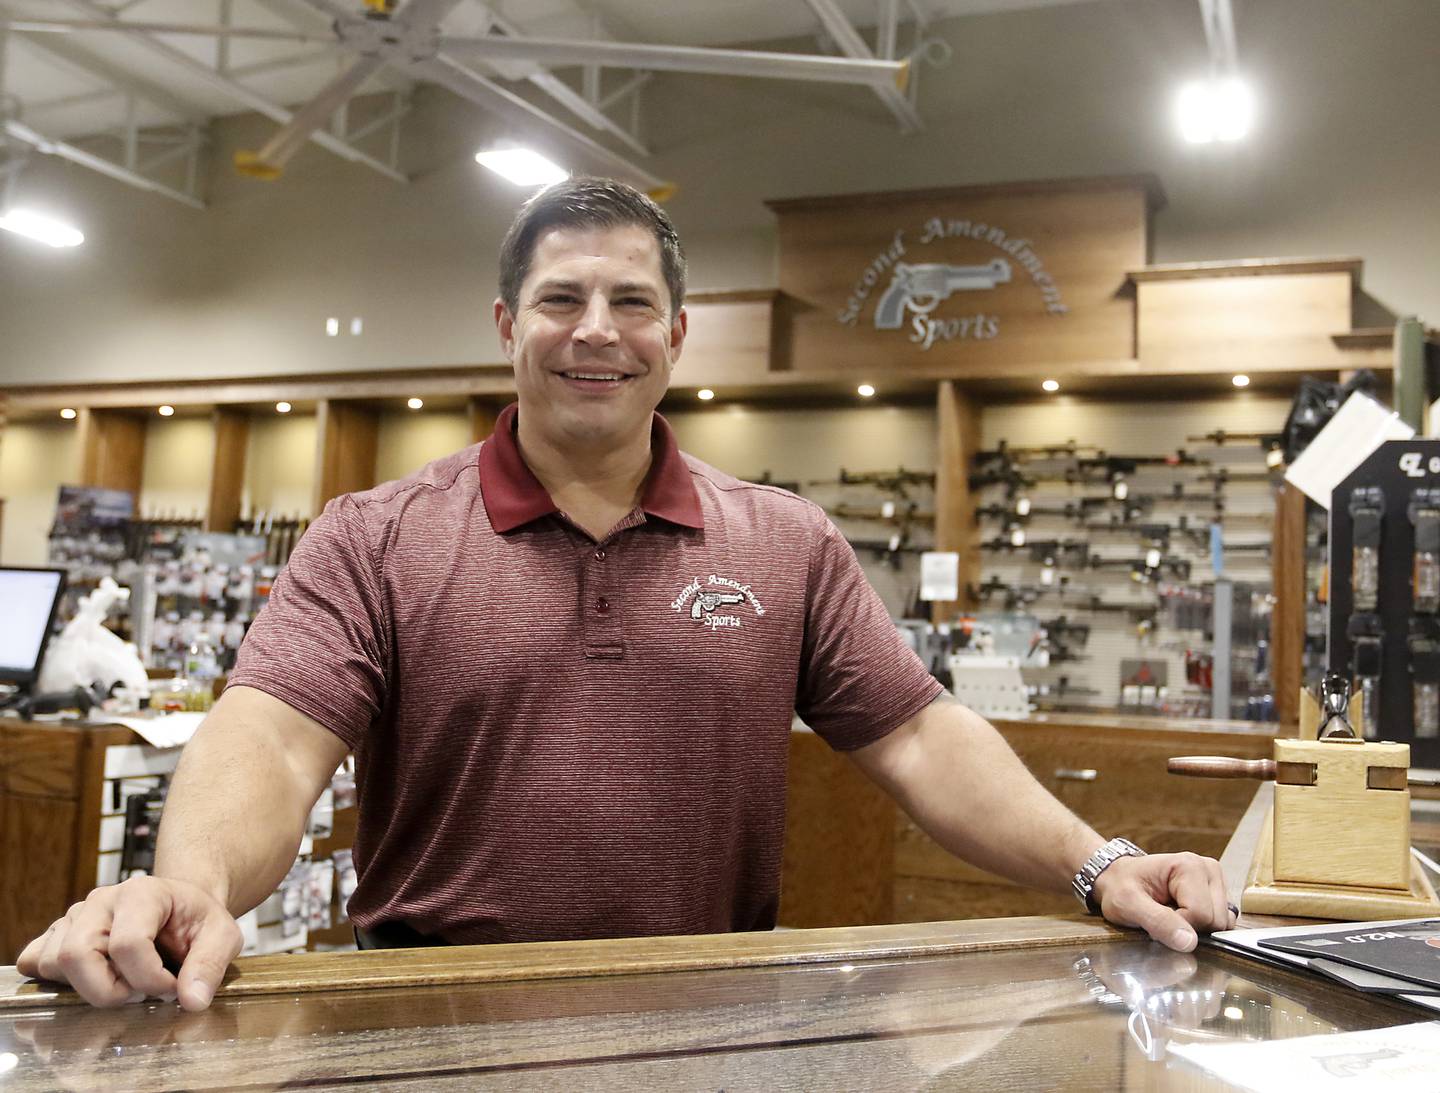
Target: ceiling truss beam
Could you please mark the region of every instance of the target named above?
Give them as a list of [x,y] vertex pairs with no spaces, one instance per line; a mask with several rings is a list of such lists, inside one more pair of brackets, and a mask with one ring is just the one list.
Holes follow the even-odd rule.
[[[143,32],[108,17],[108,10],[90,0],[63,0],[69,7],[106,23],[108,29],[117,30],[158,56],[200,78],[238,102],[284,126],[292,120],[294,114],[230,77]],[[322,128],[309,134],[311,140],[344,159],[364,165],[396,181],[408,181],[405,175],[390,165],[351,146]]]
[[[805,0],[819,19],[825,31],[848,57],[893,65],[893,61],[875,61],[875,54],[834,0]],[[873,86],[875,93],[899,122],[903,132],[912,132],[923,128],[923,123],[914,105],[895,84]]]

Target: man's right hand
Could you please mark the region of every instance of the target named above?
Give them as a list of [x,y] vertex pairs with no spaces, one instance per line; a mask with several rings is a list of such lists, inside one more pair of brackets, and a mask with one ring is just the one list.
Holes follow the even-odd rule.
[[[207,1008],[228,966],[244,946],[240,928],[225,906],[202,888],[179,880],[145,876],[96,889],[21,951],[16,967],[24,975],[69,984],[92,1005],[110,1007],[151,997],[177,998],[183,1009],[197,1011]],[[180,967],[178,976],[167,969],[161,955]]]

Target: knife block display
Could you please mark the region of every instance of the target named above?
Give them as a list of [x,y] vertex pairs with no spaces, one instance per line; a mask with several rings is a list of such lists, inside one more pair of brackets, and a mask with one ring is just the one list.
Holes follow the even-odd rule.
[[[1303,916],[1348,921],[1431,916],[1440,913],[1440,901],[1410,847],[1409,745],[1352,738],[1317,739],[1320,707],[1309,690],[1301,695],[1300,738],[1275,740],[1275,802],[1257,846],[1240,906],[1248,913]],[[1352,723],[1363,732],[1358,693],[1351,704]]]
[[[1440,914],[1440,899],[1410,848],[1409,745],[1348,737],[1316,738],[1320,714],[1316,699],[1306,690],[1301,695],[1301,737],[1275,739],[1273,761],[1194,757],[1171,760],[1171,772],[1215,777],[1275,779],[1274,804],[1264,821],[1240,904],[1245,913],[1310,917],[1344,921],[1430,917]],[[1351,704],[1352,723],[1359,727],[1358,694]]]

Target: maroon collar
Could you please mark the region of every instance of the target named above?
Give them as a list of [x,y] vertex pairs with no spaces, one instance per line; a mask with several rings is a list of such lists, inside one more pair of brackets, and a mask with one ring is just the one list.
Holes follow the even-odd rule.
[[[479,472],[483,503],[494,531],[502,534],[558,510],[553,500],[522,458],[514,433],[519,404],[510,404],[498,416],[492,436],[480,447]],[[657,412],[652,416],[652,460],[640,506],[645,513],[688,528],[702,529],[704,524],[698,495],[691,480],[690,471],[679,450],[670,426]]]

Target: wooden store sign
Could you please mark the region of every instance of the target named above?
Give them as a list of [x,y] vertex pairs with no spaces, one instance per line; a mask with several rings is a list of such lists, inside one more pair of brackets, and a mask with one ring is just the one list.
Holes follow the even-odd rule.
[[1133,301],[1126,291],[1127,273],[1147,264],[1149,219],[1158,201],[1158,185],[1146,176],[788,200],[769,203],[779,217],[780,287],[787,308],[788,340],[780,366],[796,370],[875,369],[878,363],[981,375],[1076,361],[1128,359],[1135,354]]

